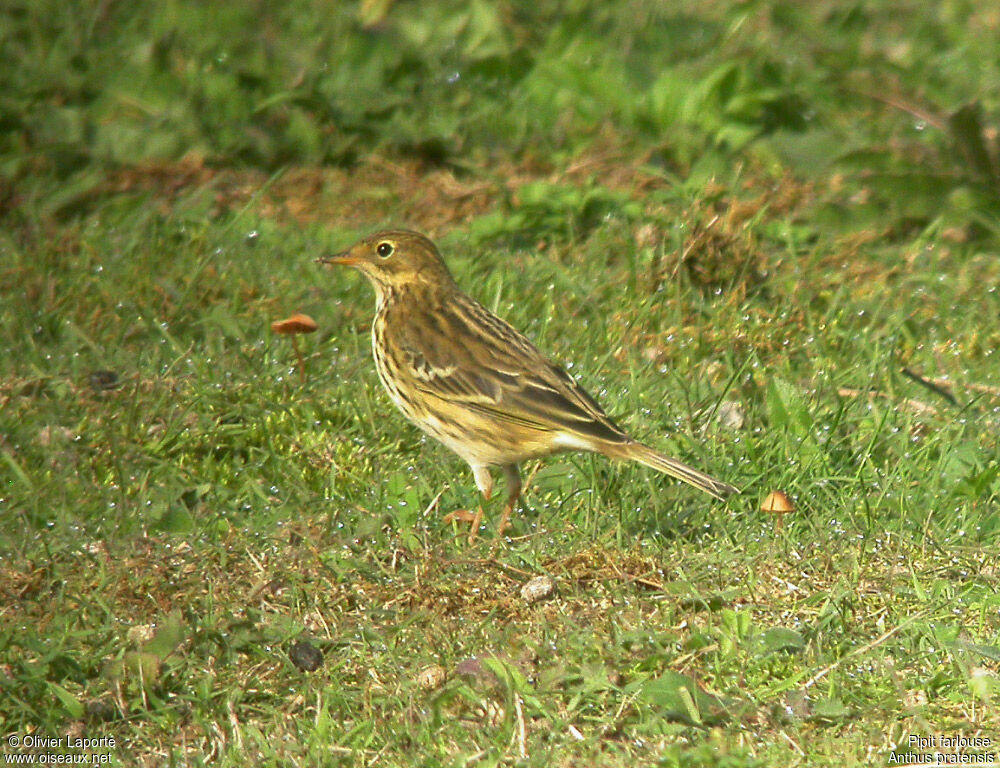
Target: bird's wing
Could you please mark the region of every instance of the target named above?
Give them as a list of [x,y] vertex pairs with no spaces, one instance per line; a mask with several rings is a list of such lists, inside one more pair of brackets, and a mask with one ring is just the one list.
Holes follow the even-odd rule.
[[510,325],[466,296],[450,301],[447,306],[424,307],[419,310],[423,316],[403,325],[397,339],[403,363],[416,386],[426,393],[509,422],[547,431],[562,430],[585,437],[618,443],[630,440],[589,394],[564,370],[550,361],[525,337]]

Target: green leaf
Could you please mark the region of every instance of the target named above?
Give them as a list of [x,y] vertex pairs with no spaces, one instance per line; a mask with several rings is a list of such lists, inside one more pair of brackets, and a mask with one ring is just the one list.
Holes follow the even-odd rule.
[[988,670],[981,668],[975,668],[971,673],[969,679],[969,688],[971,692],[976,698],[985,703],[991,702],[1000,687],[1000,682],[995,674]]
[[753,624],[752,616],[750,612],[745,610],[737,610],[726,608],[720,612],[720,618],[723,625],[734,636],[742,640],[750,636]]
[[161,661],[171,654],[184,640],[187,634],[183,618],[179,610],[175,610],[163,618],[158,624],[155,634],[143,647],[143,651],[154,655]]
[[783,627],[773,627],[762,634],[761,641],[766,653],[775,653],[784,651],[795,653],[802,651],[805,647],[805,641],[801,634],[795,630]]
[[668,670],[660,676],[644,682],[641,687],[640,694],[648,703],[662,711],[663,716],[668,719],[692,725],[713,725],[744,716],[751,707],[750,703],[732,700],[726,700],[702,690],[690,677],[676,671]]
[[787,429],[804,438],[808,434],[812,424],[812,420],[805,402],[798,388],[779,378],[771,378],[768,384],[767,399],[770,420],[772,426],[779,429]]
[[954,642],[954,648],[972,652],[990,660],[1000,662],[1000,647],[989,645],[976,644],[959,639]]
[[530,683],[521,671],[514,666],[496,657],[486,657],[481,660],[483,666],[495,675],[498,680],[507,684],[514,691],[523,695],[534,697],[534,692]]
[[194,519],[188,509],[183,504],[171,504],[166,511],[157,521],[152,527],[154,531],[161,531],[169,533],[188,533],[194,530],[195,526]]
[[976,444],[969,442],[955,445],[944,455],[940,468],[940,476],[946,479],[950,485],[954,485],[976,474],[981,467],[980,463],[983,456],[981,448]]
[[47,682],[47,686],[50,692],[57,697],[64,707],[71,718],[75,719],[79,719],[83,717],[85,709],[83,705],[77,697],[61,686],[52,682]]
[[105,669],[105,676],[113,680],[123,679],[127,674],[137,680],[141,680],[144,686],[149,686],[157,682],[160,672],[160,660],[155,654],[141,651],[130,651],[121,658],[110,662]]
[[978,102],[972,102],[961,107],[948,118],[948,124],[954,144],[974,174],[986,180],[995,182],[997,178],[995,167],[983,140],[984,132],[981,113],[981,107]]
[[844,704],[842,700],[836,697],[818,700],[813,706],[811,719],[816,720],[833,721],[837,721],[845,719],[850,715],[850,711]]

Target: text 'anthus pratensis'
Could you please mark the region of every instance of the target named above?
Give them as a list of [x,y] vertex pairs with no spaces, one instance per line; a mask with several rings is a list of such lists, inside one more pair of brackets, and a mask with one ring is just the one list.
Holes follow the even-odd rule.
[[[351,266],[364,274],[376,292],[376,312],[372,327],[372,349],[379,378],[393,401],[411,422],[459,455],[470,465],[477,486],[487,501],[494,487],[490,467],[499,467],[506,478],[508,495],[498,530],[503,531],[522,489],[518,465],[523,461],[565,451],[591,451],[616,459],[635,461],[683,481],[721,500],[738,489],[657,451],[629,437],[571,376],[541,353],[526,337],[459,289],[432,241],[419,233],[392,229],[364,238],[343,253],[318,259],[323,264]],[[482,514],[481,506],[471,522],[470,541],[475,538]]]

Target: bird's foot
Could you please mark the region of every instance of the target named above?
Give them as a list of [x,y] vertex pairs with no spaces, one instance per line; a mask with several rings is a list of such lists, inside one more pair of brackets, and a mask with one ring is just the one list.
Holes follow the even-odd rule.
[[510,520],[511,515],[516,504],[516,498],[511,500],[506,504],[499,522],[497,526],[497,538],[501,539],[505,531],[506,530],[511,527]]
[[455,522],[466,522],[470,524],[468,539],[469,544],[474,543],[477,537],[483,514],[482,507],[475,511],[466,509],[460,510],[456,510],[444,516],[444,521],[448,523]]

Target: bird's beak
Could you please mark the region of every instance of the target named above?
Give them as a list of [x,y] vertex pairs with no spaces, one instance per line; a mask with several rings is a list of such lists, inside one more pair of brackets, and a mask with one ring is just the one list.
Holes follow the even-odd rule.
[[359,263],[360,259],[351,255],[350,252],[342,252],[342,253],[320,257],[316,259],[317,263],[329,265],[336,265],[355,266]]

